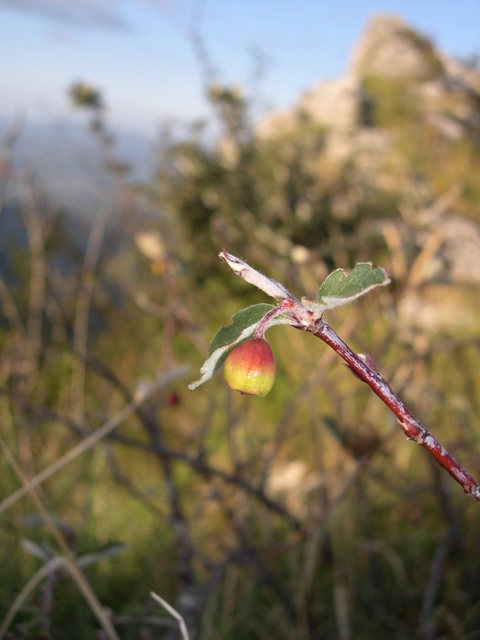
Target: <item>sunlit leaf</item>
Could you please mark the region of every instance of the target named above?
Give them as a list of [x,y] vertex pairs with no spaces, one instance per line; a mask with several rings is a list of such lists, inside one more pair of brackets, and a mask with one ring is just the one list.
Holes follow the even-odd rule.
[[371,290],[379,286],[389,285],[390,279],[384,269],[379,267],[373,267],[372,263],[367,262],[363,263],[358,263],[350,273],[342,269],[338,269],[330,274],[322,284],[317,294],[316,300],[314,301],[303,298],[302,302],[304,306],[319,316],[325,311],[332,308],[346,304],[360,297]]

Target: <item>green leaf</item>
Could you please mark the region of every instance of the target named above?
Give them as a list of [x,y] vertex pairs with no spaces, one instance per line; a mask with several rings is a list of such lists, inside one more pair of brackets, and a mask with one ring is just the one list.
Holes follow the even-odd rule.
[[233,315],[231,324],[220,328],[212,339],[209,349],[208,355],[211,355],[214,351],[227,345],[235,343],[245,330],[253,327],[252,334],[258,323],[274,306],[266,303],[261,303],[243,309]]
[[317,302],[322,302],[322,300],[333,298],[355,298],[362,295],[371,289],[377,286],[386,284],[390,281],[385,271],[381,268],[374,268],[371,262],[358,263],[351,272],[347,275],[343,269],[338,269],[328,276],[320,288],[317,295]]
[[303,298],[301,303],[308,309],[314,312],[315,316],[320,317],[326,310],[346,304],[358,298],[374,288],[389,284],[390,279],[385,270],[379,267],[373,267],[372,263],[367,262],[363,263],[358,263],[349,274],[342,269],[338,269],[330,274],[322,284],[317,294],[316,300],[314,301]]
[[[193,390],[211,378],[213,375],[223,363],[229,352],[238,344],[244,341],[253,335],[260,320],[275,307],[269,304],[256,304],[241,310],[232,316],[232,323],[225,327],[220,328],[213,338],[210,345],[207,359],[202,366],[200,370],[201,375],[199,379],[189,385],[189,389]],[[272,324],[276,323],[275,319]]]

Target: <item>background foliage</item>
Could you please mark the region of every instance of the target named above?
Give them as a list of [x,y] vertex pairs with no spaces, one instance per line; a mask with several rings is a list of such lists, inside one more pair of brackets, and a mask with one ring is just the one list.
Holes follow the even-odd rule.
[[[83,84],[72,88],[72,97],[91,114],[91,128],[114,188],[113,205],[78,227],[46,200],[34,176],[17,173],[9,160],[16,144],[13,135],[5,140],[1,192],[4,215],[21,217],[24,239],[12,243],[2,262],[0,345],[0,412],[2,428],[1,499],[7,499],[28,478],[48,467],[133,402],[132,410],[109,435],[41,484],[35,492],[46,514],[28,494],[2,511],[0,608],[3,619],[19,604],[6,638],[98,638],[99,619],[68,571],[58,566],[22,597],[22,588],[52,558],[66,556],[57,534],[84,570],[91,589],[121,638],[178,638],[178,627],[148,597],[155,590],[185,616],[191,639],[250,638],[402,638],[480,637],[480,565],[478,561],[478,508],[420,449],[405,441],[393,418],[375,397],[319,341],[287,327],[272,328],[268,336],[277,359],[277,381],[269,396],[261,400],[230,394],[219,375],[193,394],[186,390],[204,359],[211,337],[240,307],[268,301],[222,266],[216,255],[224,247],[284,283],[296,295],[313,295],[328,271],[372,259],[392,274],[394,284],[326,318],[355,351],[367,351],[410,408],[475,476],[480,474],[478,459],[480,423],[479,324],[471,309],[478,297],[478,285],[444,281],[425,282],[419,275],[431,257],[414,232],[413,215],[434,209],[448,191],[468,218],[479,224],[478,147],[471,141],[448,142],[429,129],[398,83],[366,77],[365,84],[377,106],[371,117],[396,140],[390,159],[394,180],[371,184],[353,162],[337,163],[322,153],[326,132],[300,111],[294,129],[267,140],[257,137],[250,111],[252,104],[234,87],[212,85],[208,92],[218,123],[214,138],[198,123],[180,140],[165,129],[159,142],[156,176],[147,184],[131,184],[128,167],[116,161],[114,143],[106,127],[102,96]],[[425,327],[399,311],[412,294],[438,312]],[[440,314],[443,302],[449,303],[448,323]],[[12,454],[22,473],[17,473],[5,452]],[[154,380],[158,387],[150,395],[145,391]]]

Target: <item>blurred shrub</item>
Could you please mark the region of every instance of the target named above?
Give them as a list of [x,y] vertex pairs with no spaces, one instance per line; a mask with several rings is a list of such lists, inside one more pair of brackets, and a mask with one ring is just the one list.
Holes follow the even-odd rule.
[[[420,419],[475,473],[478,469],[480,376],[478,337],[414,328],[400,341],[398,299],[425,282],[417,274],[429,263],[416,234],[415,216],[423,208],[434,207],[443,185],[457,174],[445,159],[453,148],[464,167],[478,162],[478,150],[438,140],[436,172],[422,157],[414,166],[421,189],[405,192],[409,161],[417,154],[428,154],[415,137],[396,138],[408,159],[389,184],[367,183],[354,160],[340,164],[323,154],[326,131],[300,112],[294,130],[263,141],[256,136],[247,101],[236,88],[213,86],[209,95],[218,118],[216,137],[196,125],[180,142],[166,129],[159,145],[158,171],[151,183],[132,189],[126,172],[119,175],[114,218],[99,213],[65,271],[56,259],[66,247],[63,225],[49,223],[49,209],[31,183],[25,187],[30,196],[19,209],[29,239],[15,269],[16,286],[2,279],[1,357],[3,438],[27,475],[34,476],[123,409],[147,382],[167,374],[166,382],[105,440],[45,483],[40,494],[77,557],[120,540],[131,546],[122,556],[99,561],[85,571],[99,600],[110,608],[121,637],[171,637],[169,622],[152,612],[147,591],[156,590],[184,614],[193,638],[293,638],[456,637],[478,630],[479,569],[476,562],[478,505],[467,501],[453,482],[430,463],[424,452],[404,441],[393,419],[373,395],[311,336],[282,326],[268,334],[278,363],[277,381],[270,395],[261,402],[228,393],[219,377],[194,394],[186,391],[214,333],[239,308],[263,298],[221,267],[216,254],[224,245],[301,294],[311,295],[329,270],[373,258],[396,277],[391,289],[327,318],[356,351],[367,351]],[[11,631],[22,638],[35,626],[52,637],[92,637],[98,624],[67,576],[61,574],[27,597]],[[55,546],[41,521],[30,521],[32,507],[26,498],[7,511],[9,522],[0,535],[4,573],[0,595],[3,615],[41,563],[20,550],[20,535]],[[402,87],[371,82],[368,90],[387,99],[376,115],[385,129],[417,131],[415,104],[400,104]],[[3,499],[19,484],[5,458],[1,460]],[[195,365],[189,378],[167,378],[185,360]],[[478,204],[472,173],[466,173],[473,187],[459,199]],[[72,608],[85,613],[73,620]]]

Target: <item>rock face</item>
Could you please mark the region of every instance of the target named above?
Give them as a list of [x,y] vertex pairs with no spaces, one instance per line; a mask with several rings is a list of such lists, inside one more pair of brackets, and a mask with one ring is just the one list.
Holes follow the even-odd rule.
[[394,16],[376,16],[371,21],[366,32],[354,51],[351,69],[357,76],[373,75],[391,78],[399,78],[409,80],[425,80],[434,77],[442,72],[443,67],[440,57],[429,40],[419,35],[398,17]]
[[[375,127],[375,98],[368,89],[368,80],[374,78],[392,82],[405,82],[406,89],[425,111],[425,117],[449,138],[458,138],[467,133],[467,127],[473,128],[480,140],[480,74],[437,50],[429,40],[416,32],[400,18],[395,16],[376,16],[370,22],[360,40],[354,48],[350,64],[342,77],[320,83],[302,96],[293,110],[275,112],[259,125],[258,134],[260,138],[274,137],[277,133],[295,130],[298,113],[306,114],[330,133],[351,136],[363,129]],[[329,150],[336,154],[331,144]]]
[[405,283],[405,292],[399,301],[398,315],[401,326],[427,332],[458,322],[464,329],[469,322],[477,331],[479,323],[476,299],[474,309],[464,307],[462,291],[480,285],[480,219],[478,215],[480,162],[480,72],[441,52],[432,43],[396,16],[375,16],[354,49],[344,76],[319,84],[300,97],[294,109],[272,114],[258,129],[259,142],[290,135],[295,139],[297,130],[306,120],[324,132],[324,141],[319,152],[321,176],[330,163],[349,177],[349,189],[336,193],[329,204],[333,216],[337,219],[363,209],[367,191],[384,194],[394,194],[391,201],[397,203],[384,217],[374,223],[385,239],[391,261],[388,269],[396,281]]
[[342,77],[325,82],[303,96],[300,101],[300,108],[327,127],[346,132],[351,132],[357,128],[359,123],[359,111],[363,98],[363,93],[360,79],[355,73],[348,73]]

